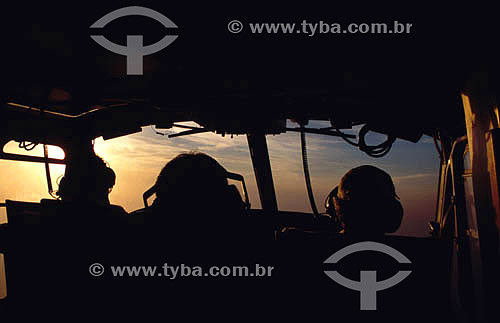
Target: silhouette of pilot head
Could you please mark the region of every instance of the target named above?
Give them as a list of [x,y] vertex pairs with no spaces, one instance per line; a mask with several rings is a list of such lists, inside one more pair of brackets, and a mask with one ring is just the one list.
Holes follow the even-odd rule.
[[390,175],[384,171],[376,167],[368,165],[364,165],[352,169],[343,176],[339,184],[337,193],[333,195],[333,200],[336,213],[346,234],[371,235],[376,235],[395,232],[399,227],[401,223],[403,215],[403,208],[396,193],[394,185]]
[[[154,210],[170,214],[177,218],[181,218],[180,213],[187,213],[191,215],[195,215],[199,222],[209,218],[213,220],[221,217],[224,213],[223,211],[228,210],[230,205],[233,201],[229,193],[227,175],[227,171],[213,158],[205,154],[197,152],[180,154],[167,163],[161,171],[156,182],[156,198],[153,204]],[[218,217],[211,217],[209,213],[215,212],[219,211]]]
[[61,180],[57,194],[62,200],[69,201],[88,201],[106,205],[110,204],[109,198],[109,194],[115,184],[116,176],[113,170],[107,166],[102,158],[92,153],[78,171],[74,169],[65,175]]

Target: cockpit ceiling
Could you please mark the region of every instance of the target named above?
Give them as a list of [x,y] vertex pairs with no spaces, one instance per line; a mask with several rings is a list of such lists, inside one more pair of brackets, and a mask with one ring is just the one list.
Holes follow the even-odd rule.
[[133,79],[122,77],[107,79],[96,77],[88,84],[77,78],[64,82],[55,79],[44,82],[34,82],[29,77],[19,86],[7,89],[3,103],[11,102],[75,116],[100,107],[112,107],[118,114],[127,114],[127,109],[142,110],[147,114],[152,107],[171,113],[173,121],[193,120],[208,123],[219,120],[229,120],[244,121],[247,126],[252,123],[256,128],[265,120],[289,119],[302,120],[333,120],[339,128],[345,128],[354,123],[369,123],[386,130],[411,128],[431,135],[437,129],[447,129],[454,131],[464,123],[463,111],[460,99],[460,78],[444,80],[435,75],[426,81],[418,74],[392,74],[388,71],[381,73],[332,71],[328,76],[311,74],[301,78],[263,77],[252,76],[247,78],[243,75],[232,78],[217,75],[194,77],[189,85],[185,74],[161,73],[154,79]]
[[[116,7],[108,7],[74,4],[79,9],[65,14],[44,6],[23,13],[23,22],[14,14],[0,21],[8,31],[2,43],[9,45],[3,49],[2,60],[7,63],[2,66],[0,95],[3,103],[13,102],[77,116],[98,106],[117,105],[131,100],[170,111],[179,119],[192,119],[194,114],[200,121],[225,120],[243,120],[256,125],[266,119],[334,119],[339,126],[367,122],[388,128],[404,129],[408,126],[431,135],[436,128],[454,131],[462,126],[464,121],[459,92],[472,72],[483,69],[490,51],[476,51],[481,40],[470,36],[465,47],[462,30],[474,35],[474,28],[460,21],[446,37],[435,31],[443,29],[443,19],[405,17],[417,27],[415,34],[394,37],[359,35],[303,39],[287,36],[232,34],[225,29],[228,18],[220,11],[189,11],[190,15],[184,14],[187,8],[168,8],[168,15],[179,27],[177,41],[160,52],[144,57],[142,75],[126,75],[126,58],[106,50],[92,40],[89,25]],[[116,20],[118,25],[104,32],[109,38],[118,33],[114,40],[123,43],[127,34],[138,32],[146,35],[145,42],[152,43],[164,37],[165,29],[153,23],[136,25]],[[493,35],[496,30],[493,25],[487,30]],[[248,10],[248,20],[253,16]],[[488,37],[484,30],[481,37]]]

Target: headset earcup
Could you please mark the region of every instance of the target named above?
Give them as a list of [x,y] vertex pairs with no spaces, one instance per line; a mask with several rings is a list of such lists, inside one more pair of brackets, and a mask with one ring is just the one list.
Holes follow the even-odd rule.
[[385,225],[385,232],[388,233],[393,233],[398,230],[401,224],[403,218],[404,210],[402,205],[399,200],[395,199],[389,204],[388,209],[385,215],[386,222]]
[[231,209],[235,209],[235,211],[243,211],[245,207],[243,200],[236,186],[231,184],[227,186],[227,193],[228,197],[227,202]]
[[338,186],[331,191],[330,192],[325,200],[325,212],[331,216],[332,218],[337,216],[336,215],[334,200],[334,195],[335,197],[338,191]]
[[115,185],[116,177],[115,173],[111,168],[107,167],[106,167],[104,172],[104,176],[105,184],[107,189],[110,189]]
[[67,185],[67,181],[66,176],[63,176],[59,182],[58,187],[58,189],[56,193],[60,198],[64,198],[64,196],[66,193]]
[[350,201],[346,200],[335,199],[334,201],[336,216],[341,224],[342,224],[342,226],[353,224],[351,222],[353,219],[349,217],[353,213],[351,210],[351,205]]

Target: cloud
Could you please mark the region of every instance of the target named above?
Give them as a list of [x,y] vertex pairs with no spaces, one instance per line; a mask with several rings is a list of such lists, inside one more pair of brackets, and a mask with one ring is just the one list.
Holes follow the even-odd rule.
[[401,176],[392,177],[395,182],[413,180],[427,178],[434,178],[438,175],[431,173],[420,173],[416,174],[413,174]]
[[[260,208],[259,198],[246,136],[224,137],[211,133],[205,133],[174,138],[155,134],[149,126],[140,133],[104,141],[97,138],[95,146],[95,151],[107,161],[117,174],[117,184],[110,196],[112,203],[122,205],[129,211],[142,207],[142,193],[153,184],[158,174],[167,161],[180,153],[194,150],[207,153],[214,157],[227,169],[244,175],[253,207]],[[370,164],[381,168],[392,174],[399,194],[405,204],[405,210],[410,224],[404,226],[405,233],[416,234],[419,229],[414,229],[417,222],[419,228],[426,228],[423,221],[427,221],[427,215],[432,214],[435,200],[435,189],[439,163],[430,137],[425,137],[417,144],[397,140],[388,156],[380,159],[374,159],[336,137],[307,134],[308,153],[312,184],[317,204],[320,209],[325,196],[348,170],[359,165]],[[289,132],[275,136],[267,136],[274,181],[280,209],[311,212],[305,187],[299,133]],[[41,197],[48,197],[43,169],[43,165],[24,163],[2,162],[2,174],[19,174],[16,180],[8,181],[4,180],[0,188],[0,200],[11,199],[38,201]],[[164,133],[172,133],[185,130],[178,128],[157,131]],[[325,127],[329,124],[312,124],[310,126]],[[186,123],[195,127],[195,123]]]

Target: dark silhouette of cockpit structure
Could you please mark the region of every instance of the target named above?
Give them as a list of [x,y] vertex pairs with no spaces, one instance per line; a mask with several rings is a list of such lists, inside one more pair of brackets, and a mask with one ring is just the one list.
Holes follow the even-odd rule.
[[[126,76],[126,60],[99,46],[89,37],[88,27],[106,12],[82,2],[80,14],[71,17],[53,12],[26,12],[26,25],[7,19],[4,30],[20,29],[5,36],[5,63],[1,77],[5,84],[0,90],[0,147],[14,140],[24,147],[56,145],[66,153],[63,160],[39,157],[0,152],[0,159],[45,164],[48,191],[57,198],[31,202],[8,200],[0,204],[7,209],[8,224],[0,226],[0,252],[5,255],[8,296],[0,304],[11,315],[31,314],[78,313],[84,308],[124,314],[123,310],[161,308],[191,314],[196,303],[202,313],[228,313],[232,307],[251,318],[262,320],[261,313],[269,313],[266,319],[318,318],[359,317],[359,293],[338,286],[324,275],[323,261],[345,245],[367,237],[339,236],[339,223],[315,203],[309,169],[306,137],[312,134],[340,138],[373,158],[389,157],[392,144],[399,139],[417,143],[424,134],[434,138],[440,161],[440,169],[435,221],[430,224],[428,239],[378,235],[370,238],[394,247],[412,260],[412,275],[399,286],[380,294],[380,316],[386,321],[401,321],[409,317],[432,321],[451,321],[461,317],[467,322],[485,321],[491,316],[499,318],[495,305],[498,289],[500,208],[498,88],[500,84],[495,66],[467,66],[477,54],[472,43],[465,47],[461,38],[434,32],[414,43],[406,39],[338,37],[333,47],[331,37],[318,38],[306,45],[254,36],[250,48],[243,35],[220,33],[221,11],[211,16],[204,10],[190,10],[190,18],[171,17],[182,29],[178,40],[163,51],[144,57],[144,76]],[[92,141],[100,137],[106,140],[136,133],[149,125],[157,129],[184,129],[169,136],[172,141],[177,137],[206,132],[224,136],[245,135],[257,184],[261,209],[251,208],[242,176],[227,170],[208,156],[196,153],[183,155],[169,162],[144,194],[145,208],[127,214],[121,207],[110,204],[107,196],[117,176],[94,151]],[[263,263],[276,266],[275,276],[267,279],[195,280],[186,281],[114,279],[108,270],[103,277],[89,277],[88,267],[92,262],[152,264],[160,261],[198,261],[208,265],[236,262]],[[300,132],[305,185],[311,206],[310,213],[291,212],[278,207],[266,136]],[[381,276],[392,276],[375,258],[356,258],[342,269],[359,276],[359,262],[371,263]],[[65,174],[57,190],[53,187],[49,164],[65,164]],[[365,138],[370,131],[388,135],[384,143],[370,144]],[[331,201],[340,215],[345,196],[341,186]],[[161,39],[166,31],[147,26],[141,32]],[[329,121],[330,127],[313,128],[310,121]],[[394,194],[391,199],[396,223],[399,204]],[[241,192],[227,183],[228,179],[242,182]],[[442,27],[443,22],[425,19],[426,26]],[[193,29],[193,20],[207,28],[202,32]],[[140,26],[123,22],[116,30]],[[430,49],[446,59],[429,56]],[[293,120],[297,127],[287,127],[287,120]],[[205,164],[211,172],[198,172]],[[185,121],[195,122],[196,126],[185,126]],[[350,129],[362,126],[356,135]],[[305,234],[287,235],[292,230]],[[384,228],[383,233],[391,232],[395,228]],[[127,291],[137,291],[133,299]],[[343,226],[353,225],[345,218]]]

